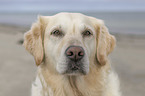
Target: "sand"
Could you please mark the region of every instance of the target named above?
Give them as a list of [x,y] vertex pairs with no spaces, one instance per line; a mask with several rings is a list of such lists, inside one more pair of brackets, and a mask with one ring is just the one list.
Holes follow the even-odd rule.
[[[23,38],[23,34],[28,28],[19,27],[13,26],[0,25],[0,96],[30,96],[31,91],[31,84],[33,81],[35,77],[37,66],[36,68],[34,60],[33,58],[24,48],[21,44]],[[118,34],[113,34],[116,36],[117,42],[117,46],[113,53],[110,55],[113,69],[118,73],[120,79],[121,85],[121,89],[123,96],[145,96],[145,35],[138,35]]]

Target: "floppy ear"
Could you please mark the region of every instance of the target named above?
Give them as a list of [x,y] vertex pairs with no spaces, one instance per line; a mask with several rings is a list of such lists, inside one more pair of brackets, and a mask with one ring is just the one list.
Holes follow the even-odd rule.
[[41,16],[41,18],[39,15],[38,20],[38,21],[32,25],[31,29],[27,32],[25,33],[24,37],[24,41],[23,46],[24,44],[25,49],[33,55],[37,66],[41,64],[43,60],[44,56],[43,43],[44,36],[43,36],[45,29],[46,23],[44,21],[44,17]]
[[105,65],[106,64],[108,59],[108,55],[112,52],[116,44],[116,41],[114,36],[110,35],[107,28],[104,24],[103,22],[99,27],[98,29],[97,38],[96,37],[97,41],[97,46],[96,55],[97,59],[101,65]]

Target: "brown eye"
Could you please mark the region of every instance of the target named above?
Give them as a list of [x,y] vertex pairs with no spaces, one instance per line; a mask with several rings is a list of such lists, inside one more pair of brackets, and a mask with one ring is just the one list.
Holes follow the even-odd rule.
[[62,36],[64,34],[62,32],[58,30],[54,30],[51,34],[55,36]]
[[84,37],[85,36],[89,36],[92,35],[90,31],[87,30],[82,33]]

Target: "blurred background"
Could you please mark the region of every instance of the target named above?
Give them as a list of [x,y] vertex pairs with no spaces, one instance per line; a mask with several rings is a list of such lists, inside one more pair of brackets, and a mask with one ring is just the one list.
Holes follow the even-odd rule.
[[106,25],[109,29],[111,34],[115,35],[117,42],[117,46],[113,53],[110,56],[112,64],[113,69],[118,73],[120,79],[121,85],[121,89],[123,96],[145,96],[145,0],[0,0],[0,96],[30,96],[31,91],[31,84],[35,78],[36,71],[37,67],[35,66],[35,62],[32,56],[26,51],[22,45],[23,39],[23,34],[30,29],[32,23],[36,21],[38,15],[53,15],[60,12],[78,12],[104,20]]

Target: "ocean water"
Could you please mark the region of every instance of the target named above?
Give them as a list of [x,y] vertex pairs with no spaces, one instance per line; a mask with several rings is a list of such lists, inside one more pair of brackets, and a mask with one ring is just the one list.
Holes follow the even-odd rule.
[[[145,34],[145,12],[83,12],[83,14],[91,16],[104,20],[105,23],[108,28],[109,28],[110,32],[115,33],[132,34]],[[53,15],[57,13],[58,12],[49,12],[39,13],[35,13],[31,12],[33,13],[0,13],[0,24],[16,26],[30,27],[32,23],[36,21],[38,15],[45,15],[45,16],[49,15]]]

